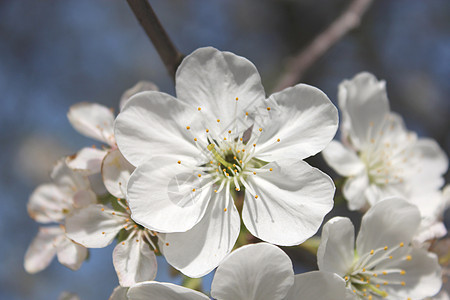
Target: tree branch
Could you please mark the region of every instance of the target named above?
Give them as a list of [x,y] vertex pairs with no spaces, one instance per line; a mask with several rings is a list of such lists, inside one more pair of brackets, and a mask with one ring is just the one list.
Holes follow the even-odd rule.
[[157,17],[151,6],[147,0],[127,0],[128,3],[134,14],[145,31],[147,35],[151,40],[172,79],[174,80],[176,71],[183,58],[183,56],[176,48],[170,39]]
[[354,0],[345,11],[323,32],[314,39],[303,51],[299,52],[296,56],[289,60],[287,69],[276,86],[275,91],[278,91],[295,84],[299,82],[306,70],[346,34],[351,30],[359,26],[362,15],[366,12],[373,0]]

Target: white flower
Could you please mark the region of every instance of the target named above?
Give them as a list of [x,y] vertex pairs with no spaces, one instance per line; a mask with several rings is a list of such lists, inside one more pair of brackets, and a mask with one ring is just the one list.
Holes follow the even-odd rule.
[[[109,193],[119,198],[125,198],[125,191],[128,179],[134,168],[118,151],[113,131],[114,115],[112,110],[100,104],[83,102],[71,106],[67,115],[72,126],[80,133],[97,141],[104,143],[109,146],[99,149],[92,147],[86,147],[82,149],[74,155],[67,158],[67,163],[72,169],[85,171],[89,175],[96,174],[102,172],[104,184]],[[139,92],[152,90],[157,91],[158,89],[152,82],[141,81],[123,93],[120,102],[121,109],[131,96]]]
[[131,220],[128,207],[119,200],[119,204],[123,206],[123,210],[114,210],[103,205],[93,205],[77,210],[66,219],[66,228],[67,236],[76,242],[88,248],[102,248],[107,246],[112,243],[122,229],[127,230],[127,237],[116,245],[113,252],[113,264],[119,279],[120,285],[126,287],[142,281],[152,280],[156,277],[157,267],[156,257],[150,246],[154,249],[156,249],[150,236],[155,234],[139,226]]
[[56,254],[60,263],[74,270],[78,269],[87,256],[87,249],[73,242],[65,236],[64,223],[65,218],[69,215],[76,209],[89,205],[96,202],[96,196],[90,189],[88,180],[81,173],[74,171],[66,166],[64,159],[57,162],[51,174],[54,183],[44,184],[38,187],[32,194],[28,203],[28,211],[30,216],[38,222],[47,224],[52,223],[58,223],[61,225],[55,226],[41,227],[38,234],[29,247],[25,256],[24,266],[27,272],[32,273],[38,272],[46,268]]
[[310,86],[299,85],[274,94],[267,101],[256,67],[246,59],[227,52],[221,52],[213,48],[202,48],[194,52],[183,60],[176,73],[176,90],[178,99],[160,92],[145,92],[133,96],[116,119],[115,134],[119,148],[127,160],[138,167],[129,180],[127,192],[133,219],[138,223],[152,230],[168,233],[162,251],[170,264],[189,276],[198,277],[210,272],[232,248],[238,236],[240,224],[239,214],[233,200],[234,191],[246,190],[242,213],[243,222],[252,234],[263,240],[282,245],[299,244],[314,234],[333,205],[334,184],[327,175],[305,163],[302,159],[320,152],[334,136],[337,126],[337,111],[324,93]]
[[374,299],[378,298],[395,299],[419,299],[436,294],[441,286],[441,269],[438,263],[436,255],[425,250],[413,248],[410,243],[420,224],[420,214],[417,207],[403,200],[394,198],[381,201],[368,210],[362,219],[360,231],[356,240],[356,250],[354,244],[354,228],[349,218],[335,217],[325,224],[322,233],[322,239],[317,254],[319,269],[323,271],[333,272],[345,279],[348,288],[353,291],[355,299]]
[[445,154],[434,140],[417,137],[415,133],[407,131],[400,116],[390,112],[384,81],[379,81],[372,75],[368,73],[362,73],[357,75],[351,80],[344,81],[339,87],[339,105],[342,112],[341,130],[342,134],[342,144],[334,140],[323,152],[324,156],[329,165],[339,174],[348,178],[343,188],[343,193],[348,202],[349,208],[353,210],[366,209],[380,200],[388,196],[400,196],[412,202],[426,202],[428,197],[442,186],[444,182],[442,176],[448,168],[448,160]]
[[[244,246],[236,250],[224,259],[217,269],[212,283],[211,294],[214,299],[223,300],[281,300],[310,299],[321,300],[344,299],[346,290],[344,281],[336,275],[332,273],[318,271],[295,275],[294,274],[291,260],[282,250],[275,246],[267,243],[260,243]],[[130,288],[128,295],[129,300],[154,299],[210,299],[202,294],[173,284],[154,282],[148,282],[136,285]]]

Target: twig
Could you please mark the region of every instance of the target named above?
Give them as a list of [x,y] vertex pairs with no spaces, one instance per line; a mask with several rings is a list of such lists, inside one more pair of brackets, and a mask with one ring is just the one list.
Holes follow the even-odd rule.
[[151,40],[158,53],[173,80],[175,78],[175,74],[178,67],[182,60],[183,56],[176,48],[163,28],[151,6],[147,0],[127,0],[128,3],[134,14],[145,31],[147,35]]
[[355,28],[360,24],[361,18],[371,4],[373,0],[354,0],[345,11],[323,32],[319,35],[302,51],[288,62],[288,66],[286,72],[284,73],[276,86],[275,91],[278,91],[295,84],[299,82],[306,70],[327,51],[345,35],[351,30]]

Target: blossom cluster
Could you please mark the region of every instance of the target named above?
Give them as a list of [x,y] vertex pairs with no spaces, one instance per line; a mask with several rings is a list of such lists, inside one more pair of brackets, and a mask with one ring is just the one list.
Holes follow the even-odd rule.
[[[76,131],[105,145],[101,149],[89,147],[59,161],[52,172],[52,183],[39,186],[31,195],[28,207],[29,215],[40,223],[57,225],[42,226],[25,255],[25,268],[30,274],[45,269],[55,254],[62,264],[72,269],[78,269],[87,256],[87,248],[102,248],[116,241],[112,256],[119,283],[109,299],[210,299],[206,294],[169,283],[156,282],[156,255],[163,255],[169,264],[186,276],[199,278],[216,269],[211,291],[213,299],[423,299],[436,295],[442,287],[442,272],[436,254],[429,251],[430,241],[443,237],[447,233],[441,218],[450,200],[450,188],[443,188],[448,158],[435,141],[419,137],[406,129],[401,117],[390,110],[384,82],[367,73],[359,74],[339,86],[339,107],[341,114],[341,142],[333,141],[339,125],[338,110],[323,92],[312,86],[299,84],[266,97],[258,71],[250,61],[234,54],[209,47],[196,50],[184,59],[176,73],[176,98],[160,91],[151,83],[141,82],[124,94],[120,102],[120,112],[116,118],[110,109],[96,103],[80,103],[69,108],[68,119]],[[363,212],[360,230],[355,243],[355,230],[349,218],[336,217],[323,224],[325,217],[334,206],[335,183],[328,175],[303,160],[321,152],[328,165],[346,179],[342,191],[350,209]],[[297,246],[314,236],[323,225],[321,240],[317,250],[318,271],[294,275],[292,261],[279,246]],[[249,240],[239,238],[250,234],[264,242],[248,245]],[[98,177],[102,179],[99,187],[92,186]]]

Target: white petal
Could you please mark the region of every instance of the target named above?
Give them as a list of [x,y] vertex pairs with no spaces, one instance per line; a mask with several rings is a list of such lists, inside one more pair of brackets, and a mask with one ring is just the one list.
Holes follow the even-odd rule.
[[361,173],[353,177],[348,178],[345,183],[342,191],[344,196],[348,202],[348,208],[351,210],[358,210],[363,208],[367,203],[365,196],[365,191],[368,187],[369,183],[369,178],[365,172],[361,172]]
[[36,273],[43,270],[49,265],[56,253],[56,248],[54,245],[54,240],[65,232],[58,226],[53,226],[51,227],[40,227],[37,236],[33,240],[28,249],[25,255],[24,264],[25,270],[29,273]]
[[209,300],[209,297],[201,293],[184,287],[169,283],[151,282],[144,282],[136,285],[130,288],[128,294],[128,299],[133,300],[197,300]]
[[110,244],[126,223],[125,219],[117,214],[113,215],[113,211],[101,205],[93,205],[74,211],[66,220],[66,233],[69,238],[86,247],[91,248],[103,248]]
[[113,264],[117,274],[121,286],[129,287],[137,283],[149,280],[153,280],[156,276],[157,268],[156,256],[147,243],[143,239],[142,235],[138,234],[127,240],[121,243],[118,243],[114,249],[113,254]]
[[324,173],[302,161],[281,160],[274,163],[270,163],[262,168],[266,170],[273,170],[246,178],[248,183],[257,195],[252,194],[247,188],[242,215],[244,223],[251,233],[262,240],[281,245],[298,245],[316,233],[325,215],[333,208],[333,199],[335,188],[332,180]]
[[341,176],[352,176],[356,175],[364,170],[365,166],[359,158],[354,150],[349,149],[339,142],[335,141],[331,141],[328,146],[324,149],[322,153],[326,162]]
[[71,210],[72,206],[70,202],[71,196],[66,194],[65,191],[54,184],[44,184],[37,187],[31,195],[27,207],[30,217],[37,221],[37,222],[44,223],[58,222],[64,219],[67,213]]
[[339,106],[342,112],[343,126],[343,130],[348,132],[352,142],[358,149],[364,144],[370,142],[371,137],[371,132],[378,132],[383,123],[386,116],[389,112],[389,105],[386,93],[385,85],[385,81],[378,81],[371,73],[360,73],[351,80],[345,80],[340,84],[338,96],[339,100]]
[[128,287],[123,287],[119,285],[113,291],[109,298],[109,300],[129,300],[128,296],[127,298]]
[[390,247],[397,246],[402,242],[406,245],[411,241],[420,224],[420,213],[416,206],[412,205],[401,199],[397,198],[390,198],[379,202],[370,208],[363,217],[361,223],[361,227],[357,238],[356,245],[357,253],[362,254],[370,252],[371,250],[386,246]]
[[123,156],[118,149],[110,151],[106,156],[102,164],[102,171],[103,181],[107,190],[115,197],[123,199],[127,198],[126,197],[126,189],[128,182],[129,178],[135,167],[128,162]]
[[348,218],[340,217],[335,217],[327,222],[324,226],[322,232],[320,245],[318,249],[317,256],[318,265],[320,270],[335,273],[340,276],[344,276],[352,265],[354,257],[354,227],[352,223]]
[[288,158],[302,159],[314,155],[325,148],[335,135],[338,125],[338,113],[336,108],[322,91],[309,85],[300,84],[295,86],[274,94],[269,97],[267,104],[270,108],[262,115],[262,119],[257,126],[262,128],[262,132],[257,144],[257,149],[256,157],[266,161],[271,161]]
[[184,59],[177,70],[176,77],[176,93],[178,98],[186,104],[194,106],[195,108],[200,107],[205,119],[208,119],[210,123],[215,123],[216,119],[220,119],[222,124],[229,126],[234,122],[236,117],[243,116],[245,112],[258,105],[264,105],[265,95],[258,72],[253,64],[246,59],[229,52],[223,52],[211,47],[198,49]]
[[203,179],[206,177],[198,177],[189,166],[184,166],[184,160],[180,165],[175,157],[156,157],[139,166],[130,177],[127,190],[128,196],[129,206],[131,210],[133,220],[147,228],[160,232],[183,232],[188,230],[200,221],[206,209],[212,193],[211,186],[205,189],[200,188],[211,179]]
[[159,89],[154,83],[147,81],[140,81],[137,83],[132,87],[128,89],[122,94],[119,105],[120,109],[121,110],[131,97],[136,94],[145,91],[159,91]]
[[97,197],[95,193],[91,190],[80,190],[75,193],[73,197],[73,206],[76,208],[80,208],[88,206],[96,203]]
[[103,159],[107,153],[107,151],[101,150],[91,147],[87,147],[82,149],[74,155],[67,157],[67,165],[74,170],[78,170],[85,171],[87,175],[99,173],[101,169],[101,164]]
[[80,245],[75,243],[66,237],[60,239],[57,245],[57,257],[59,262],[63,265],[73,270],[78,270],[81,266],[82,262],[86,259],[88,254],[88,250],[84,247]]
[[405,286],[398,285],[387,285],[386,290],[390,296],[386,299],[403,299],[410,298],[416,300],[432,296],[438,293],[442,285],[442,270],[438,263],[438,259],[436,255],[423,249],[412,249],[411,255],[412,259],[410,260],[405,259],[395,266],[397,268],[405,271],[405,275],[395,274],[389,275],[385,278],[387,282],[405,282]]
[[86,190],[90,188],[89,181],[87,178],[85,173],[81,171],[75,171],[69,168],[66,163],[66,159],[60,159],[53,168],[51,173],[51,177],[56,184],[62,189],[65,189],[67,194],[73,193],[79,190]]
[[102,105],[95,103],[89,103],[83,102],[71,106],[67,115],[69,121],[74,128],[76,130],[83,135],[105,143],[114,146],[115,142],[113,131],[114,114],[110,109]]
[[179,270],[184,274],[190,277],[200,277],[205,275],[215,268],[232,249],[238,237],[240,228],[240,218],[236,208],[230,195],[223,193],[214,193],[209,205],[201,221],[192,228],[186,232],[180,233],[169,233],[165,235],[165,242],[162,251],[169,264]]
[[285,300],[311,299],[318,300],[323,300],[344,299],[346,291],[344,279],[333,273],[316,271],[295,275],[295,280],[294,284]]
[[130,163],[137,166],[148,160],[151,156],[165,155],[168,153],[178,154],[180,161],[185,157],[198,157],[199,151],[194,144],[194,138],[191,131],[185,129],[189,125],[195,127],[192,123],[196,124],[193,116],[195,112],[192,107],[185,104],[169,95],[158,92],[142,92],[132,97],[124,107],[122,111],[118,116],[115,123],[115,134],[118,146],[121,152]]
[[291,260],[282,250],[275,246],[267,243],[260,243],[244,246],[239,248],[230,254],[219,266],[216,271],[212,284],[211,291],[211,295],[215,298],[223,300],[270,300],[283,299],[287,294],[294,282],[294,275]]

